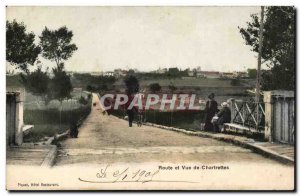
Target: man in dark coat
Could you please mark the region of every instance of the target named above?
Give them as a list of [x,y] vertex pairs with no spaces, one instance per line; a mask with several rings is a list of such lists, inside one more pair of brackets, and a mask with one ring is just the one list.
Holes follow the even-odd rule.
[[72,119],[70,125],[70,136],[73,138],[77,138],[78,136],[78,128],[77,121],[74,119]]
[[134,95],[129,93],[127,93],[128,99],[128,100],[125,105],[126,112],[128,117],[129,127],[132,127],[133,119],[134,121],[134,116],[136,111],[136,107],[134,106],[131,108],[129,108],[130,105],[134,98]]
[[209,99],[206,104],[205,111],[204,109],[205,115],[205,123],[204,130],[209,131],[213,131],[214,129],[213,125],[211,121],[213,117],[217,112],[218,110],[217,105],[218,105],[216,101],[214,99],[215,96],[214,93],[213,93],[208,96]]

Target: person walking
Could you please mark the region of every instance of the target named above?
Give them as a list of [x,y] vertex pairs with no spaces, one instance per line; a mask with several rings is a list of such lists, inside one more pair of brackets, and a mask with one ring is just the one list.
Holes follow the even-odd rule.
[[206,102],[206,106],[204,110],[205,114],[205,121],[204,130],[209,131],[213,131],[214,129],[214,127],[211,121],[214,116],[218,111],[217,105],[218,105],[216,101],[214,99],[215,96],[214,93],[211,93],[208,97],[209,100]]
[[125,105],[126,111],[128,118],[129,127],[132,127],[132,124],[134,119],[135,107],[129,108],[131,107],[129,107],[134,98],[134,95],[133,95],[129,93],[127,93],[128,99],[128,100]]
[[74,119],[72,119],[70,123],[70,136],[73,138],[77,138],[78,136],[78,128],[77,121]]

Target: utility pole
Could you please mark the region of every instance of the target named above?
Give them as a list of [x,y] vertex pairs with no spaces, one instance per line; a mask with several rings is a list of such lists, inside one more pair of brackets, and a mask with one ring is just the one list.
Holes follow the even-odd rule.
[[256,102],[259,102],[260,94],[260,90],[261,74],[261,57],[263,42],[263,33],[264,23],[263,25],[264,17],[264,6],[261,6],[261,18],[260,22],[259,39],[259,43],[258,60],[257,72],[256,85]]
[[257,72],[256,87],[256,94],[255,98],[256,104],[256,116],[257,114],[256,123],[256,129],[258,132],[259,124],[259,116],[260,118],[259,111],[260,92],[261,74],[261,57],[263,42],[263,37],[264,19],[264,6],[261,6],[260,28],[259,33],[259,43],[258,60]]

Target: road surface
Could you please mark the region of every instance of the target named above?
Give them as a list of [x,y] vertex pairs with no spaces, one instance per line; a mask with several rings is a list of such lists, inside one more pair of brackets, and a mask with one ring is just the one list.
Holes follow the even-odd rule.
[[[102,111],[99,105],[99,99],[97,95],[93,93],[93,103],[98,103],[92,109],[90,114],[80,128],[78,138],[69,138],[62,142],[60,147],[57,161],[55,167],[80,165],[79,166],[94,164],[123,164],[121,163],[143,164],[154,163],[167,166],[170,164],[179,164],[198,163],[202,165],[221,165],[230,166],[232,173],[224,175],[220,173],[219,179],[227,180],[226,175],[237,183],[241,183],[241,189],[247,189],[249,184],[245,183],[241,178],[251,181],[252,188],[259,184],[263,188],[268,187],[273,189],[285,187],[288,185],[289,189],[293,187],[293,166],[285,165],[273,160],[266,158],[247,149],[224,142],[208,138],[204,138],[186,135],[182,133],[175,132],[147,126],[137,127],[135,123],[133,127],[128,127],[128,122],[113,116],[103,115]],[[273,179],[271,182],[263,178]],[[206,188],[205,184],[202,185]]]

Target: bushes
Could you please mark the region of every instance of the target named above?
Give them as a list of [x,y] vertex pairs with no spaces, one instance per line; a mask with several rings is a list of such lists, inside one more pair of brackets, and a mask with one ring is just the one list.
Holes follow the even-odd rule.
[[45,108],[40,109],[30,108],[24,110],[24,124],[31,124],[35,126],[29,133],[24,136],[24,142],[36,142],[40,141],[43,137],[51,137],[55,135],[63,132],[67,130],[72,122],[77,122],[81,119],[86,118],[89,114],[91,110],[92,97],[91,94],[87,94],[87,96],[81,96],[74,94],[73,98],[78,101],[76,108],[72,107],[68,107],[68,102],[64,102],[63,105],[67,106],[68,109],[61,111],[61,126],[60,123],[60,111],[59,107],[53,108]]
[[[34,124],[32,125],[41,124],[59,124],[60,120],[60,110],[58,109],[51,109],[39,110],[41,109],[34,110],[30,110],[28,109],[24,111],[24,120],[25,124]],[[83,118],[87,117],[91,110],[91,107],[88,103],[88,105],[72,110],[65,110],[61,112],[61,123],[64,124],[68,124],[73,120],[77,121]]]
[[78,102],[83,105],[89,104],[88,103],[88,99],[86,99],[82,96],[81,96]]
[[182,111],[166,112],[162,112],[150,110],[146,112],[146,118],[147,122],[150,122],[162,125],[169,126],[185,128],[186,125],[194,124],[192,123],[196,120],[199,121],[203,121],[204,117],[204,113],[201,111]]
[[[58,108],[50,108],[46,109],[44,108],[42,109],[25,109],[24,112],[24,123],[27,124],[34,124],[32,125],[41,124],[55,124],[59,125],[60,123],[60,109]],[[88,94],[86,99],[82,95],[79,99],[78,102],[80,103],[80,99],[84,99],[85,104],[81,103],[78,107],[74,109],[70,108],[67,110],[62,110],[61,113],[61,123],[64,124],[68,124],[72,121],[77,121],[83,118],[87,117],[91,110],[91,106],[92,98],[91,94]]]
[[[202,121],[203,124],[204,120],[205,114],[203,111],[191,111],[185,110],[183,111],[163,112],[151,110],[147,110],[145,116],[146,122],[148,122],[162,125],[176,127],[180,128],[197,128],[197,126],[199,126]],[[116,116],[118,116],[122,118],[126,115],[123,110],[112,110],[112,114]],[[195,126],[195,121],[199,124],[195,127]],[[136,120],[136,115],[135,118]]]
[[34,128],[26,135],[24,137],[24,142],[38,142],[45,137],[51,137],[55,135],[63,132],[69,128],[71,122],[78,122],[79,120],[88,116],[91,110],[91,106],[90,104],[73,110],[66,110],[62,111],[61,115],[62,119],[62,125],[59,125],[60,119],[60,109],[32,110],[24,110],[24,120],[25,124],[33,124]]
[[235,78],[231,80],[230,84],[233,86],[237,86],[241,85],[241,82],[239,78]]

